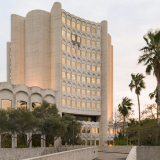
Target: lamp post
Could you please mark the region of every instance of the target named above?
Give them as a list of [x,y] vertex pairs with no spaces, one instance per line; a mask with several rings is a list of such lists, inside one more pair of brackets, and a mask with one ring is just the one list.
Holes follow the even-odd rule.
[[74,146],[74,126],[75,120],[72,121],[73,125],[73,148]]

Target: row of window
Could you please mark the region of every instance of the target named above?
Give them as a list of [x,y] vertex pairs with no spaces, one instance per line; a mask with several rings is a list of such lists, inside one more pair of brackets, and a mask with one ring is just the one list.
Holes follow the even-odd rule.
[[[90,146],[90,145],[94,146],[96,142],[97,147],[99,144],[99,140],[94,141],[96,140],[86,140],[88,141],[82,140],[82,145],[86,145]],[[86,143],[87,141],[87,145]]]
[[121,129],[115,129],[111,128],[109,129],[108,127],[107,134],[116,134],[120,133]]
[[[86,104],[86,102],[82,102],[78,101],[77,102],[73,100],[71,101],[72,100],[67,100],[67,106],[77,107],[75,106],[80,107],[81,107],[82,104],[82,108],[86,108],[84,107],[91,108],[96,108],[96,103],[91,103],[87,102]],[[66,105],[66,99],[62,99],[62,105]],[[100,107],[100,103],[97,103],[97,109],[100,109],[101,105]]]
[[[91,29],[88,25],[87,27],[84,25],[80,26],[82,25],[79,23],[75,23],[73,20],[71,25],[71,20],[69,19],[67,19],[67,24],[68,26],[72,26],[73,28],[77,28],[79,30],[83,29],[81,30],[85,32],[86,31],[89,33],[93,32],[91,33],[100,35],[101,33],[100,34],[100,29],[97,29],[97,30],[94,28],[93,27],[91,31]],[[66,18],[64,17],[62,17],[62,22],[65,23],[66,23]]]
[[[82,133],[93,133],[94,135],[94,133],[98,134],[99,132],[99,128],[93,128],[87,127],[88,128],[82,127]],[[94,130],[96,129],[96,131]]]
[[[89,91],[91,90],[87,90],[87,93],[85,89],[82,89],[82,90],[79,88],[75,89],[77,88],[72,87],[72,91],[71,92],[71,87],[68,86],[67,88],[67,92],[69,93],[73,93],[76,94],[74,93],[85,95],[90,96],[92,92],[92,96],[100,96],[101,92],[99,91],[96,92],[95,90]],[[62,85],[62,91],[65,92],[66,90],[66,86]],[[76,91],[77,89],[77,93]]]
[[[80,81],[89,83],[96,84],[97,83],[98,84],[102,84],[100,82],[100,78],[97,78],[97,81],[96,78],[84,77],[83,75],[82,77],[78,75],[77,74],[77,79],[75,74],[72,74],[72,78],[71,78],[71,74],[69,73],[67,73],[67,79],[71,79],[74,81],[76,81],[76,80],[80,82]],[[62,72],[62,78],[66,78],[66,72]]]

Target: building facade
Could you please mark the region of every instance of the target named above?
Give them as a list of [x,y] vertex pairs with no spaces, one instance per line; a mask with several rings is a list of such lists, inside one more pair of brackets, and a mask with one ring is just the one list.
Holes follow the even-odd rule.
[[113,47],[111,44],[111,37],[108,33],[108,25],[106,20],[99,23],[92,22],[78,17],[63,10],[60,2],[55,2],[50,12],[39,10],[30,11],[25,18],[17,15],[11,15],[11,42],[7,42],[7,82],[16,85],[21,84],[30,87],[37,86],[43,90],[50,89],[55,93],[54,100],[59,110],[59,113],[63,116],[64,113],[69,113],[76,116],[78,120],[83,121],[84,125],[82,131],[86,144],[89,131],[87,131],[90,127],[90,143],[94,135],[94,143],[104,145],[108,138],[107,133],[108,123],[112,120],[113,104]]

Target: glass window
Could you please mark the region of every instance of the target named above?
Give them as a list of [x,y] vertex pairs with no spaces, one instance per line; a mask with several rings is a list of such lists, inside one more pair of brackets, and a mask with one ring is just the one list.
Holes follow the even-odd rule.
[[75,54],[75,48],[72,48],[72,53]]
[[85,77],[82,77],[82,82],[85,82]]
[[90,41],[91,40],[87,39],[87,45],[90,45]]
[[95,132],[95,128],[91,128],[91,132],[94,133]]
[[85,51],[82,51],[82,56],[85,57]]
[[92,108],[95,108],[95,103],[92,103]]
[[85,108],[85,102],[82,102],[82,107]]
[[65,32],[66,31],[62,30],[62,36],[65,37]]
[[90,140],[87,140],[87,146],[90,146]]
[[100,66],[97,66],[97,72],[100,72]]
[[90,90],[87,90],[87,95],[90,96]]
[[99,131],[99,128],[96,128],[96,132],[98,135]]
[[87,103],[87,108],[90,108],[90,103]]
[[77,36],[77,42],[81,43],[80,42],[80,38],[81,37]]
[[100,42],[97,42],[97,47],[100,47]]
[[95,53],[92,53],[92,58],[95,59]]
[[80,29],[80,25],[81,24],[77,23],[77,29],[81,30]]
[[100,96],[100,91],[97,91],[97,96]]
[[82,69],[85,69],[85,64],[82,64]]
[[77,50],[77,55],[81,56],[80,55],[80,50]]
[[66,91],[66,86],[62,85],[62,91]]
[[82,127],[82,133],[85,133],[85,127]]
[[19,107],[23,107],[27,108],[27,102],[23,101],[17,101],[17,109]]
[[87,65],[87,70],[90,70],[90,65]]
[[99,146],[99,140],[96,140],[96,145]]
[[95,144],[95,141],[93,139],[91,142],[92,146],[96,145]]
[[81,89],[77,88],[77,94],[80,94],[80,90]]
[[67,25],[71,26],[70,25],[70,19],[67,19]]
[[68,86],[67,88],[67,92],[69,92],[70,94],[71,90],[71,87]]
[[77,107],[82,107],[79,105],[81,105],[79,100],[77,103]]
[[32,105],[32,112],[36,107],[41,106],[41,104],[37,102],[33,102]]
[[64,99],[62,99],[62,105],[66,105],[66,100]]
[[82,89],[82,95],[85,95],[85,91],[86,90]]
[[65,50],[65,44],[62,44],[62,50]]
[[109,129],[107,129],[107,134],[109,134]]
[[72,80],[75,80],[76,79],[74,74],[72,74]]
[[113,130],[114,129],[110,128],[110,134],[113,134]]
[[95,96],[95,91],[93,89],[92,94],[92,96]]
[[70,65],[70,61],[71,60],[67,59],[67,65],[71,66]]
[[71,106],[71,101],[69,100],[67,100],[67,106]]
[[65,78],[66,77],[65,72],[62,72],[62,78]]
[[97,103],[97,109],[100,109],[100,103]]
[[71,50],[70,46],[67,46],[67,52],[70,52]]
[[72,40],[75,41],[75,36],[76,35],[72,34]]
[[90,128],[88,126],[87,131],[87,133],[90,133]]
[[65,23],[65,17],[62,17],[62,22]]
[[95,78],[92,78],[92,83],[95,84]]
[[67,38],[70,39],[71,37],[71,35],[68,31],[67,33]]
[[75,107],[75,101],[72,101],[72,106]]
[[85,27],[86,26],[82,25],[82,31],[85,31]]
[[87,57],[90,58],[90,52],[87,52]]
[[67,73],[67,79],[70,79],[70,73]]
[[92,33],[96,34],[95,33],[95,28],[92,28]]
[[97,59],[101,59],[100,56],[100,54],[97,54]]
[[87,27],[87,32],[90,33],[90,27]]
[[80,68],[80,63],[78,61],[77,66],[77,68]]
[[72,61],[72,67],[75,67],[75,61]]
[[92,71],[95,71],[95,66],[92,66]]
[[90,78],[87,78],[87,83],[90,83]]
[[75,93],[75,88],[72,88],[72,93]]
[[100,79],[97,79],[97,84],[100,84]]
[[95,41],[92,41],[92,46],[95,46]]
[[82,38],[82,43],[85,44],[85,38]]
[[62,58],[62,64],[63,64],[67,63],[65,62],[65,58]]
[[75,27],[75,22],[72,21],[72,27],[76,28]]
[[77,81],[80,81],[81,80],[80,76],[77,76]]
[[97,34],[100,35],[100,31],[101,30],[97,29]]

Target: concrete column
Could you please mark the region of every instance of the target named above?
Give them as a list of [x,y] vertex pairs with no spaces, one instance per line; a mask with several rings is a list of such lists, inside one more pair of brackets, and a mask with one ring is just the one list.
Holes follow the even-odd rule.
[[11,42],[7,42],[7,82],[11,83],[11,78],[10,80],[11,72]]
[[41,140],[41,147],[45,147],[45,141],[43,139],[45,139],[45,135],[41,135],[41,138],[44,138],[42,139]]
[[[32,134],[33,133],[27,133],[27,141],[28,141],[30,137]],[[31,140],[29,147],[30,148],[32,148],[32,142]]]
[[0,136],[0,149],[1,147],[1,134]]

